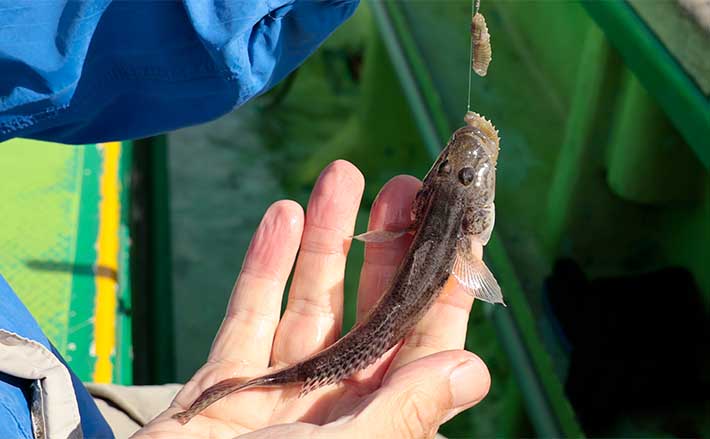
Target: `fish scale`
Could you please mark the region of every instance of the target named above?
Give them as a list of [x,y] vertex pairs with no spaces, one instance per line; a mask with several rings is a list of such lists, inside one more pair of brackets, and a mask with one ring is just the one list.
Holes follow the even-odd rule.
[[[352,344],[343,352],[344,355],[337,357],[337,360],[329,363],[323,368],[321,368],[314,374],[308,377],[303,385],[300,396],[304,396],[309,393],[321,387],[338,382],[358,371],[364,369],[375,362],[379,358],[397,342],[393,342],[392,346],[386,346],[385,341],[392,338],[390,334],[394,330],[388,326],[385,331],[380,331],[376,334],[371,334],[376,341],[374,343]],[[354,355],[349,354],[354,351],[356,346],[361,346],[365,347]],[[309,369],[306,361],[302,369]]]

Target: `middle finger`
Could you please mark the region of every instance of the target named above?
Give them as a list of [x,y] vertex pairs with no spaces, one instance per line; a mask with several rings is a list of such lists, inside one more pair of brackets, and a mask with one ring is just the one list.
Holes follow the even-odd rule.
[[364,187],[364,179],[356,167],[348,162],[340,160],[329,165],[321,174],[312,192],[306,213],[305,227],[298,259],[289,294],[287,307],[277,329],[272,356],[272,364],[284,363],[291,364],[321,350],[333,342],[340,333],[342,321],[343,285],[346,258],[355,224],[357,214]]

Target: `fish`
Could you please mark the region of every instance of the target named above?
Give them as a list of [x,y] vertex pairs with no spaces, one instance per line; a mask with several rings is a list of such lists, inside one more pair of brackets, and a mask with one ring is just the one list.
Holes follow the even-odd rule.
[[490,34],[488,30],[485,18],[482,13],[478,12],[472,17],[471,32],[472,44],[471,67],[474,72],[480,76],[486,76],[489,65],[492,59],[492,49],[490,39]]
[[484,262],[472,250],[474,241],[484,245],[489,241],[495,218],[495,178],[499,146],[498,132],[490,121],[476,113],[468,111],[464,119],[466,125],[456,130],[426,175],[413,203],[411,227],[397,231],[375,230],[353,237],[364,242],[385,242],[400,237],[407,233],[414,235],[410,246],[385,293],[360,323],[332,345],[302,361],[269,374],[253,378],[236,377],[221,381],[205,390],[185,411],[172,415],[183,425],[214,402],[232,393],[252,388],[301,384],[300,396],[327,385],[337,383],[372,364],[407,335],[433,305],[452,275],[464,290],[477,299],[505,305],[500,286]]

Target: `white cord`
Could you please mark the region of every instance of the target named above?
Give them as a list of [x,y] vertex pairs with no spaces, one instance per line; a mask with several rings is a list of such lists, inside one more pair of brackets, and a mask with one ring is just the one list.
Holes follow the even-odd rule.
[[[473,33],[471,28],[470,37],[470,42],[469,57],[470,57],[468,65],[468,91],[467,112],[470,111],[471,97],[472,66],[473,58]],[[473,16],[477,13],[480,7],[480,0],[471,0],[471,20],[473,20]]]

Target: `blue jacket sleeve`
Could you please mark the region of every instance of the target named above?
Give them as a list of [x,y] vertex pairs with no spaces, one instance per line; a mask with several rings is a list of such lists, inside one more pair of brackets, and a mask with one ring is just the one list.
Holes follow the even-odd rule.
[[61,0],[0,0],[0,142],[15,136],[69,143],[87,143],[138,138],[215,119],[273,86],[301,63],[340,24],[354,12],[359,0],[218,0],[146,1],[96,0],[89,2]]
[[[28,406],[29,397],[26,390],[29,381],[22,380],[0,372],[0,438],[16,438],[21,439],[33,437],[32,428]],[[0,328],[37,342],[54,353],[60,361],[66,365],[65,361],[51,344],[27,309],[19,299],[4,278],[0,274]],[[89,393],[75,374],[69,369],[81,420],[82,431],[85,437],[101,439],[114,437],[110,427],[104,419]]]

